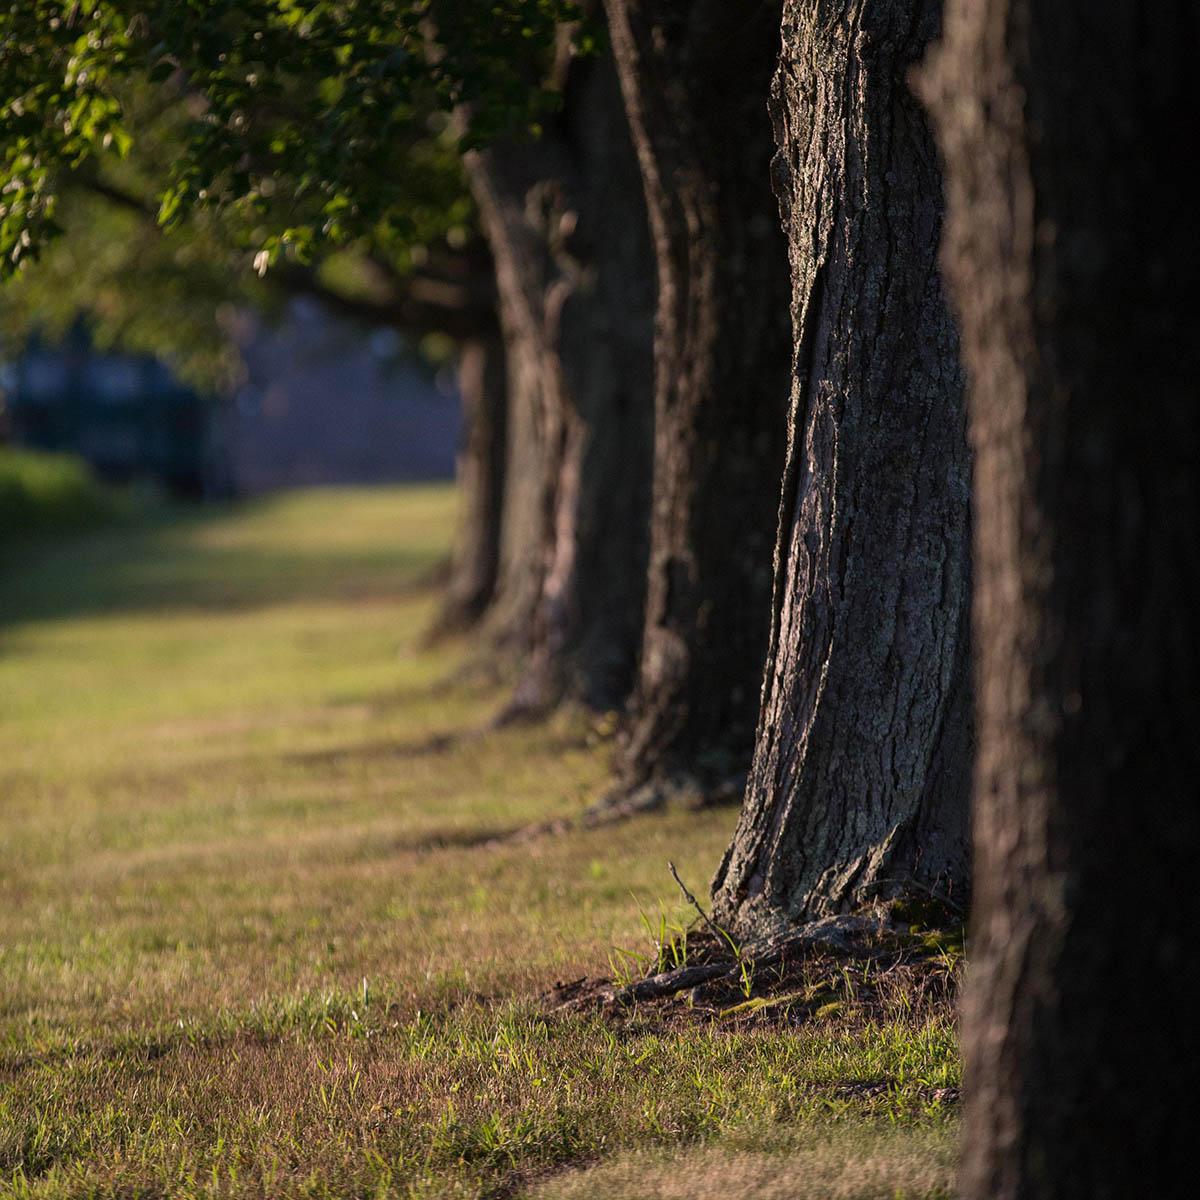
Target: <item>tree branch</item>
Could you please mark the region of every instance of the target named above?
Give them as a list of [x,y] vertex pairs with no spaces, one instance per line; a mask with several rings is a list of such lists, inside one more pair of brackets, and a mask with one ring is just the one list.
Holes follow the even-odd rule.
[[[464,255],[460,267],[462,278],[457,281],[441,275],[427,275],[420,270],[407,274],[396,270],[383,255],[373,250],[368,259],[385,278],[390,294],[382,300],[340,291],[322,280],[314,267],[289,262],[271,271],[266,280],[290,295],[307,295],[321,302],[329,311],[362,324],[419,334],[440,333],[456,341],[472,340],[493,332],[497,324],[490,280],[481,285],[479,266]],[[154,204],[129,190],[88,170],[74,173],[72,181],[85,190],[126,211],[134,213],[161,233]]]

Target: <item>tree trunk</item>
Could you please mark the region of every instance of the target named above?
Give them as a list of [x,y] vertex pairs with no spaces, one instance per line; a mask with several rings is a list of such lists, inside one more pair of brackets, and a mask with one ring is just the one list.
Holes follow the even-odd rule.
[[976,461],[975,636],[978,649],[979,747],[975,789],[976,891],[964,1037],[969,1086],[964,1165],[965,1195],[992,1200],[1191,1196],[1196,1192],[1192,1076],[1198,1046],[1195,869],[1200,847],[1196,681],[1200,676],[1200,527],[1199,343],[1192,318],[1200,245],[1193,197],[1179,179],[1199,22],[1193,4],[1033,3],[1026,0],[955,0],[948,9],[945,41],[924,84],[940,123],[949,195],[946,261],[962,320]]
[[774,170],[792,266],[794,353],[790,434],[780,514],[770,645],[755,755],[739,826],[713,885],[721,918],[750,937],[907,889],[961,892],[965,883],[970,762],[969,621],[969,461],[956,331],[944,299],[936,262],[942,207],[940,176],[929,126],[905,76],[938,29],[939,0],[856,0],[848,6],[788,0],[771,106],[779,149]]
[[771,547],[783,454],[787,367],[786,254],[770,189],[771,135],[764,101],[778,42],[778,4],[768,0],[741,5],[712,0],[676,4],[660,0],[607,0],[611,36],[645,187],[658,274],[655,356],[654,487],[646,619],[629,738],[619,770],[626,787],[684,776],[707,788],[743,774],[749,758],[769,613]]
[[514,698],[515,711],[539,711],[569,693],[598,708],[620,704],[631,687],[645,588],[652,424],[652,279],[649,243],[636,166],[611,60],[602,55],[571,60],[565,77],[563,111],[536,142],[502,145],[469,155],[469,172],[496,262],[501,311],[509,359],[510,445],[502,556],[492,633],[525,656],[525,671]]
[[487,610],[494,594],[499,567],[507,424],[506,375],[504,348],[498,330],[466,341],[460,346],[458,375],[464,427],[456,471],[460,510],[457,535],[441,610],[433,634],[456,633],[473,627]]

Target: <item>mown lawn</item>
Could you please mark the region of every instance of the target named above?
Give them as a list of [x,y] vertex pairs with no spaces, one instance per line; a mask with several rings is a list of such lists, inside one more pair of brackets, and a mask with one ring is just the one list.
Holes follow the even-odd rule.
[[153,519],[19,554],[0,564],[0,1195],[41,1196],[919,1197],[951,1194],[955,1115],[936,1093],[959,1082],[953,1023],[942,1014],[864,1022],[830,1013],[790,1027],[719,1016],[690,1020],[551,1013],[537,998],[557,980],[609,973],[614,948],[647,949],[642,913],[686,921],[666,860],[702,891],[732,829],[733,811],[667,812],[612,827],[506,842],[529,823],[576,814],[603,788],[606,745],[583,717],[480,734],[504,692],[464,672],[465,646],[421,647],[436,598],[429,578],[447,546],[454,504],[448,488],[305,493],[218,511]]

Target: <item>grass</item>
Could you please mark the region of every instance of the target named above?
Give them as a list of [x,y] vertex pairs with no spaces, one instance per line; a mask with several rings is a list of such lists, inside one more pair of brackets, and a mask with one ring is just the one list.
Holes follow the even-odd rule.
[[943,1091],[959,1082],[953,1025],[937,1012],[852,1020],[836,1002],[794,1025],[731,1015],[686,1021],[639,1009],[618,1021],[548,1011],[536,998],[557,980],[607,974],[617,948],[655,955],[646,933],[688,922],[665,860],[698,888],[715,867],[734,820],[732,811],[666,812],[621,825],[515,843],[502,837],[533,822],[577,814],[603,787],[607,746],[584,717],[478,734],[503,697],[493,685],[458,681],[464,646],[420,647],[436,598],[427,582],[448,541],[454,497],[442,488],[307,493],[195,515],[156,518],[44,547],[5,567],[0,596],[0,1195],[48,1197],[503,1196],[949,1196],[955,1121]]
[[15,449],[0,445],[0,545],[31,537],[75,532],[106,523],[125,512],[129,506],[127,498],[100,483],[82,460],[69,455]]

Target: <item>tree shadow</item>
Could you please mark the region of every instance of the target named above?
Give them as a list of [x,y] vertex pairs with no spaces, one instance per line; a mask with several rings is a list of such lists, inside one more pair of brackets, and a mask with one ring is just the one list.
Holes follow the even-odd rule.
[[330,767],[344,767],[362,763],[387,762],[448,754],[463,743],[481,737],[481,730],[466,730],[435,733],[414,742],[407,743],[385,738],[367,742],[357,742],[329,748],[294,752],[284,755],[285,762],[305,766]]
[[427,585],[442,557],[436,550],[399,544],[300,547],[271,545],[264,534],[229,540],[212,536],[219,526],[226,530],[259,515],[270,499],[171,511],[129,521],[107,529],[53,541],[6,546],[0,574],[0,628],[28,622],[115,614],[241,611],[287,602],[366,601],[418,591]]

